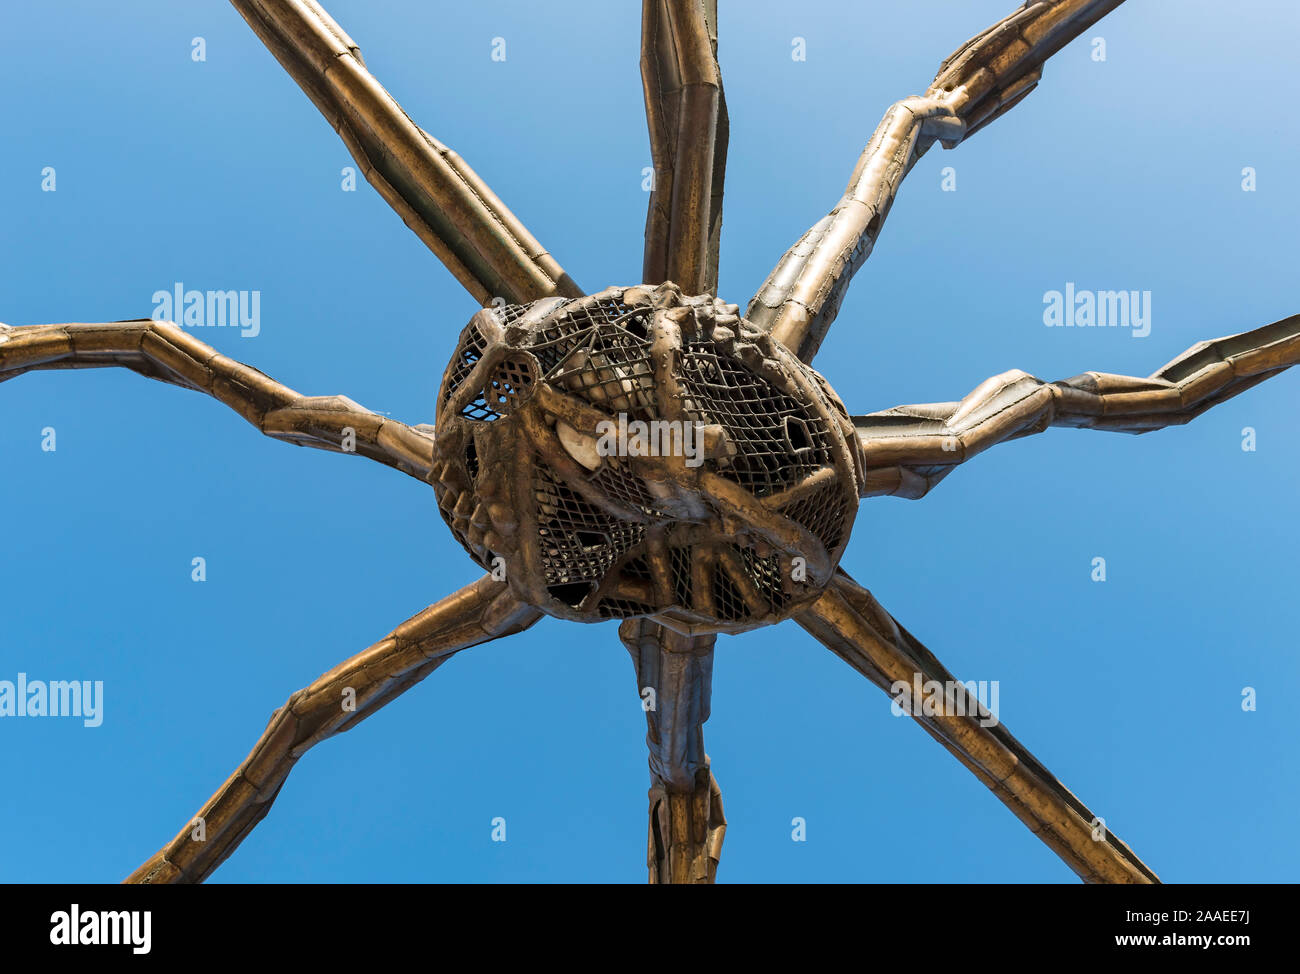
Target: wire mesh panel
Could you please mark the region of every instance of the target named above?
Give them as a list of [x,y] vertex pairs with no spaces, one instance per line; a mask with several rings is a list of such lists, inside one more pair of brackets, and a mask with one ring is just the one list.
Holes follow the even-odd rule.
[[683,383],[690,397],[690,407],[699,415],[724,426],[738,451],[722,475],[743,485],[759,498],[799,484],[803,479],[830,464],[831,430],[812,419],[806,406],[773,388],[765,378],[753,372],[743,364],[719,354],[709,343],[692,342],[682,356]]

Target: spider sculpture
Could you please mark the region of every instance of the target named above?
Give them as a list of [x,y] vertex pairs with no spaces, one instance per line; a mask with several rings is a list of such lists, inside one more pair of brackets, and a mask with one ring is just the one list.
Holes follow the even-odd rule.
[[313,0],[232,0],[236,8],[335,128],[375,188],[481,303],[443,375],[435,425],[406,426],[340,397],[305,397],[222,355],[172,324],[153,320],[0,328],[0,380],[34,369],[116,366],[214,396],[270,436],[327,450],[357,452],[430,484],[454,536],[489,574],[418,614],[289,698],[245,760],[199,811],[207,834],[198,842],[189,824],[130,876],[130,882],[194,882],[206,878],[266,814],[297,758],[322,739],[350,728],[469,646],[520,632],[546,614],[581,622],[617,619],[647,707],[651,781],[648,861],[650,882],[712,882],[726,828],[720,793],[703,746],[715,637],[791,618],[882,689],[926,679],[957,686],[940,708],[913,708],[915,718],[1087,882],[1157,882],[1157,877],[1001,725],[981,720],[981,707],[928,651],[838,567],[861,497],[922,497],[959,463],[998,443],[1060,425],[1141,433],[1186,421],[1300,360],[1300,316],[1196,346],[1145,379],[1091,372],[1056,383],[1012,371],[990,378],[961,400],[852,416],[811,364],[852,278],[871,251],[904,176],[935,141],[952,148],[1019,102],[1037,85],[1044,61],[1123,0],[1032,0],[954,52],[925,93],[893,104],[867,145],[839,202],[786,253],[744,311],[715,297],[728,122],[716,54],[716,0],[644,0],[641,67],[655,171],[640,284],[585,294],[461,159],[415,125],[367,71],[357,46]]

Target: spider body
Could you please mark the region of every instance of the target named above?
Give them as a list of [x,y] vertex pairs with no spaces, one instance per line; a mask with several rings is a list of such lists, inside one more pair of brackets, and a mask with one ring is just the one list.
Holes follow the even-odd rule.
[[458,540],[483,567],[503,571],[516,595],[558,617],[579,621],[651,616],[679,632],[738,632],[787,617],[816,598],[828,582],[849,536],[862,476],[861,454],[846,409],[825,381],[778,342],[737,315],[738,309],[709,295],[689,296],[669,284],[611,289],[577,300],[556,298],[483,310],[475,315],[462,334],[440,390],[433,479],[441,512]]

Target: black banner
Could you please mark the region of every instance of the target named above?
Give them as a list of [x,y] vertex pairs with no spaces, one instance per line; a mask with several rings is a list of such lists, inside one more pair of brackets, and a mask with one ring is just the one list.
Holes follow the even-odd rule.
[[[114,956],[128,962],[183,958],[311,961],[410,955],[437,957],[446,949],[484,951],[534,950],[563,941],[570,956],[609,957],[610,940],[623,941],[631,955],[684,947],[683,937],[716,956],[747,947],[767,950],[785,941],[801,951],[820,944],[918,962],[1041,957],[1045,950],[1069,959],[1125,955],[1178,961],[1200,953],[1229,963],[1262,947],[1285,948],[1282,930],[1297,898],[1294,886],[1236,886],[1075,887],[1071,886],[733,886],[693,892],[630,887],[617,894],[597,887],[309,886],[234,886],[217,884],[193,888],[70,886],[0,886],[0,947],[8,961],[35,954],[65,955],[79,964]],[[653,910],[639,921],[629,911]]]

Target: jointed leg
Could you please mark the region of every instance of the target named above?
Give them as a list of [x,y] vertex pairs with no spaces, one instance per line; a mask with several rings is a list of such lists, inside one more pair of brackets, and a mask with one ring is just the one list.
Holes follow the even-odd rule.
[[655,180],[646,223],[643,283],[676,282],[687,294],[716,293],[723,190],[729,127],[717,58],[717,0],[643,0],[641,69]]
[[338,452],[356,452],[423,480],[430,474],[433,446],[432,428],[411,427],[371,412],[345,397],[304,397],[253,368],[234,361],[170,323],[145,319],[101,324],[57,324],[16,327],[0,326],[0,383],[32,370],[122,367],[151,378],[209,394],[229,406],[266,435],[300,445]]
[[238,768],[176,836],[127,878],[128,883],[199,883],[223,862],[266,814],[296,761],[311,747],[330,736],[349,729],[408,690],[461,649],[526,629],[540,618],[540,612],[515,600],[502,583],[485,577],[407,620],[381,641],[321,676],[311,685],[293,694],[273,715],[264,734]]
[[[912,701],[911,712],[920,725],[954,755],[1074,871],[1088,883],[1154,883],[1160,880],[1021,744],[999,723],[988,726],[975,701],[960,686],[961,707],[942,707],[948,713],[925,715],[919,701]],[[917,675],[922,683],[933,679],[946,687],[958,685],[953,677],[932,654],[894,620],[867,591],[841,571],[819,601],[796,617],[796,621],[826,646],[887,693],[898,680],[911,688]]]
[[719,788],[711,773],[703,741],[703,724],[709,718],[714,635],[684,636],[644,618],[624,622],[618,631],[637,669],[638,686],[647,715],[651,778],[648,856],[650,884],[680,883],[706,884],[714,882],[726,826]]
[[851,279],[870,253],[905,175],[937,139],[950,149],[1014,106],[1037,85],[1045,61],[1123,0],[1029,0],[1020,9],[961,47],[942,64],[937,77],[924,95],[904,99],[891,107],[867,144],[837,205],[784,255],[750,303],[745,316],[774,335],[805,361],[810,363],[837,313]]
[[515,216],[460,157],[419,128],[367,70],[357,45],[315,0],[231,0],[235,7],[339,134],[366,177],[390,205],[476,299],[486,306],[497,296],[515,304],[552,295],[581,296],[581,290]]
[[923,496],[959,464],[1000,442],[1038,433],[1053,425],[1138,433],[1186,423],[1211,407],[1300,362],[1300,314],[1252,331],[1197,344],[1146,379],[1093,372],[1050,385],[1017,370],[987,379],[960,402],[905,406],[853,418],[867,464],[865,496],[892,495],[913,499]]

